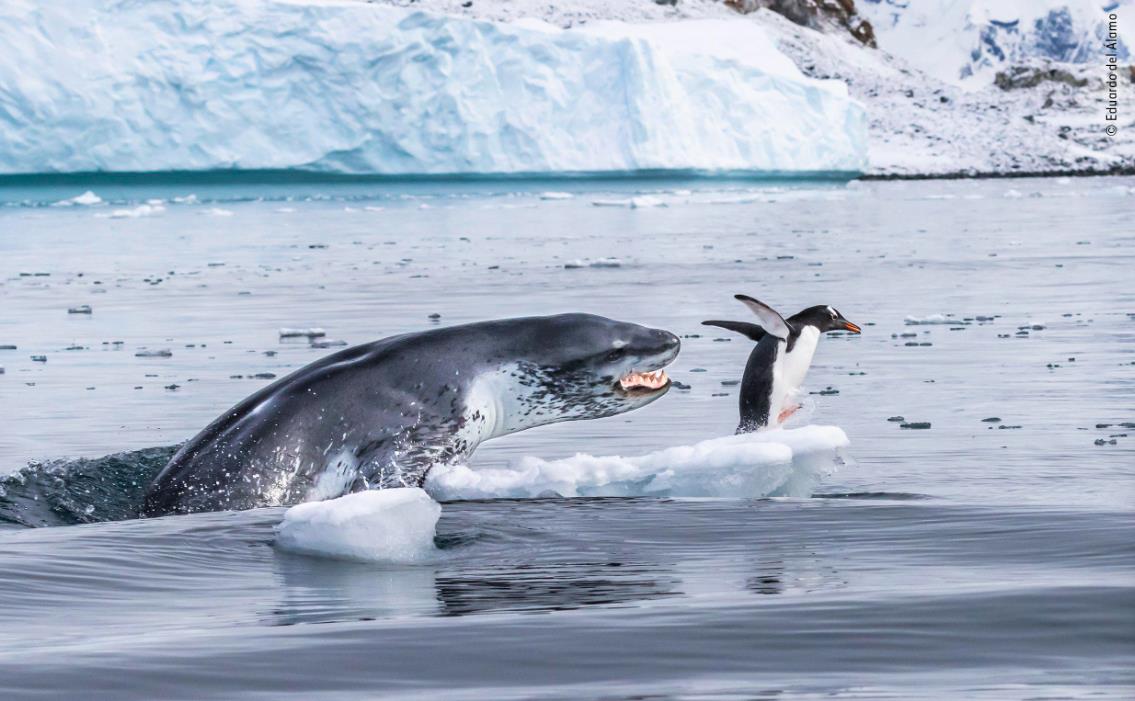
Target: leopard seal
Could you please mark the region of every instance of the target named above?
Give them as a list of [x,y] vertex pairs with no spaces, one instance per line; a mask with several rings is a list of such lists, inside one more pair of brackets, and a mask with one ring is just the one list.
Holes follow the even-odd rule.
[[479,322],[400,335],[341,350],[318,360],[265,387],[230,409],[181,447],[147,489],[142,516],[256,508],[332,498],[361,489],[422,485],[432,465],[467,460],[482,441],[550,423],[612,416],[645,406],[666,394],[671,384],[662,369],[678,355],[681,341],[669,332],[588,314],[576,313]]

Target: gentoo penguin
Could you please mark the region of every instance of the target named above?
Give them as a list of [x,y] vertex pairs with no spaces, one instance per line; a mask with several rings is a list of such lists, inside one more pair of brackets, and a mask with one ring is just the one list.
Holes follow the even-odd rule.
[[741,333],[757,343],[746,364],[740,391],[740,421],[737,434],[778,426],[801,407],[795,400],[811,364],[821,332],[849,331],[858,335],[862,328],[843,317],[841,313],[830,306],[821,305],[810,307],[786,319],[770,307],[747,295],[739,294],[734,296],[758,316],[759,324],[709,319],[702,324],[717,326]]

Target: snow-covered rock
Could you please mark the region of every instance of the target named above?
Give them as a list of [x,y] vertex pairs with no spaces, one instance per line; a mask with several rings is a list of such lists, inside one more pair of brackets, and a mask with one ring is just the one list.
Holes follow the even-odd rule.
[[[1102,63],[1103,44],[1108,35],[1108,13],[1135,8],[1131,0],[973,0],[857,0],[858,11],[872,22],[880,47],[941,80],[955,82],[972,78],[980,82],[991,83],[996,72],[1013,65],[1045,61],[1064,63]],[[1129,48],[1120,36],[1117,57],[1122,64],[1130,61]],[[1127,16],[1127,22],[1118,22],[1121,32],[1132,19]]]
[[424,174],[484,173],[491,174],[681,170],[765,172],[858,171],[866,166],[866,119],[841,82],[807,79],[775,46],[756,23],[714,19],[644,25],[603,22],[566,30],[535,21],[507,24],[430,14],[393,7],[331,0],[154,0],[150,2],[79,0],[65,3],[7,0],[0,9],[0,173],[298,168],[339,173]]

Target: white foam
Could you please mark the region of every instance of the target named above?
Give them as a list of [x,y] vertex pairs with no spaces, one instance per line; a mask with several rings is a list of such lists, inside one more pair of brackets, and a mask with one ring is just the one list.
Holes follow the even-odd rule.
[[290,508],[284,515],[283,521],[275,528],[275,545],[283,550],[322,557],[381,562],[414,562],[429,558],[435,552],[434,539],[436,525],[441,513],[441,506],[420,488],[396,488],[390,489],[363,491],[326,501],[307,502]]
[[595,456],[583,453],[556,461],[527,456],[506,469],[473,469],[463,465],[434,467],[425,488],[440,500],[537,497],[552,494],[563,496],[667,496],[751,498],[771,496],[809,496],[820,478],[842,463],[842,452],[849,442],[845,433],[838,427],[812,425],[794,429],[783,429],[715,438],[691,445],[672,447],[635,457]]

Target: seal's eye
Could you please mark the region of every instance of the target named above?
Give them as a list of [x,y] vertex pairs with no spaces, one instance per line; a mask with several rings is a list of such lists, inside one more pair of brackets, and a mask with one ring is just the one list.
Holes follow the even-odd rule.
[[605,362],[616,362],[622,359],[626,354],[626,350],[623,348],[618,348],[608,352],[605,357]]

